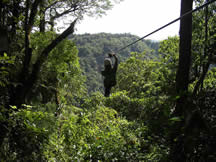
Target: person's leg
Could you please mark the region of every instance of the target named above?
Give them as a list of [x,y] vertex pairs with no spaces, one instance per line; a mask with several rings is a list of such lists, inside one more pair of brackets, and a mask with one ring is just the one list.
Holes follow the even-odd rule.
[[105,87],[105,95],[103,96],[108,97],[110,96],[111,88],[112,87]]

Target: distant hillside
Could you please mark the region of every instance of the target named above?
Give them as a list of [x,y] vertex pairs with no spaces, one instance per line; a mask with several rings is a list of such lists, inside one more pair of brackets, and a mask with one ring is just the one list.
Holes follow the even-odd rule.
[[[103,61],[105,56],[110,52],[115,51],[125,46],[138,39],[139,39],[139,37],[129,34],[114,34],[100,33],[98,34],[87,34],[77,35],[71,38],[76,44],[79,50],[80,63],[83,70],[84,70],[85,74],[87,77],[87,84],[88,90],[89,92],[96,91],[103,91],[103,80],[100,71],[103,70]],[[129,57],[131,52],[141,52],[146,51],[149,57],[153,57],[157,55],[157,51],[159,46],[159,42],[154,42],[150,40],[142,40],[144,41],[140,41],[133,45],[117,53],[118,56],[120,61],[124,61],[127,57]]]

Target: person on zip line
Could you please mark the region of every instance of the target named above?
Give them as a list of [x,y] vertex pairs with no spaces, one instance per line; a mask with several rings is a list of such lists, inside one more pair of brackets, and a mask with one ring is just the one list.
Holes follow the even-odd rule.
[[[110,53],[107,55],[109,56],[104,59],[104,71],[101,72],[104,78],[104,84],[105,92],[104,96],[107,97],[109,97],[110,96],[111,88],[116,85],[116,74],[118,66],[118,59],[116,55],[117,54],[111,53]],[[112,59],[110,58],[114,57],[115,61],[113,65],[112,60]]]

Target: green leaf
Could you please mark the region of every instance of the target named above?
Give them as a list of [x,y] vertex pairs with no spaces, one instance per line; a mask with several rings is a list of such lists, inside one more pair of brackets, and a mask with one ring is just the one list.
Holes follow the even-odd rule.
[[32,106],[30,105],[22,104],[23,107],[28,108],[32,108]]
[[7,55],[8,54],[4,53],[4,57],[7,57]]
[[15,106],[10,105],[11,108],[13,109],[17,109],[17,107]]
[[176,100],[180,98],[180,96],[176,96],[175,98]]
[[174,121],[178,122],[182,120],[181,119],[180,117],[174,117],[169,119],[170,121]]

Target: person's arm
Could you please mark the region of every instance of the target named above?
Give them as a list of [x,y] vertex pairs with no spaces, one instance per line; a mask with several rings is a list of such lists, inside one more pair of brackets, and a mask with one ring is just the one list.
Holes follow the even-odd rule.
[[118,59],[116,55],[117,54],[113,54],[113,56],[115,60],[115,62],[113,68],[116,73],[118,66]]

